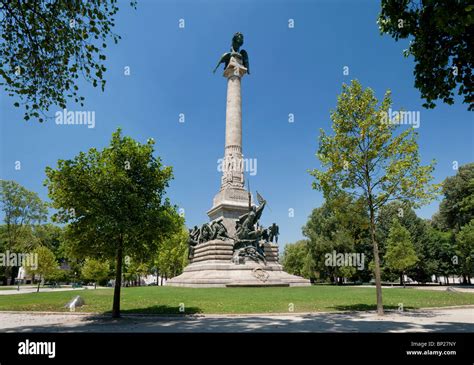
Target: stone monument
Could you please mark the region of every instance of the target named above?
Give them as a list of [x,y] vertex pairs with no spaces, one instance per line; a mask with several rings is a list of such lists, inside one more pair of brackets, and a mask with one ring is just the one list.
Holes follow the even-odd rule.
[[249,73],[249,63],[247,51],[239,49],[243,43],[243,35],[235,32],[230,51],[222,55],[214,71],[224,63],[224,76],[227,80],[226,124],[224,156],[222,166],[223,173],[219,192],[214,197],[212,207],[207,213],[211,221],[199,227],[195,226],[189,233],[189,264],[180,275],[167,281],[167,285],[173,286],[196,287],[281,286],[310,286],[310,281],[284,272],[279,262],[278,237],[279,229],[275,222],[269,229],[262,227],[259,222],[267,202],[257,193],[258,206],[254,204],[250,191],[245,189],[242,147],[242,113],[241,82],[244,75]]

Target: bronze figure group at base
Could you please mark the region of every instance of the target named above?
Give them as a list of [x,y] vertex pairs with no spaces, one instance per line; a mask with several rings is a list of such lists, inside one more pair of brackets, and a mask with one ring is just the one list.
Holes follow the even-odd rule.
[[215,239],[226,240],[234,240],[233,248],[234,254],[233,262],[238,263],[243,263],[247,257],[257,262],[260,261],[266,262],[265,258],[264,243],[268,242],[273,243],[274,240],[278,244],[279,227],[274,222],[270,227],[265,228],[258,223],[266,204],[264,200],[258,207],[252,206],[248,213],[241,215],[236,221],[236,232],[234,237],[230,237],[226,228],[223,223],[221,218],[209,223],[205,223],[200,227],[196,226],[189,230],[189,237],[188,241],[189,247],[189,259],[193,258],[195,249],[198,245]]

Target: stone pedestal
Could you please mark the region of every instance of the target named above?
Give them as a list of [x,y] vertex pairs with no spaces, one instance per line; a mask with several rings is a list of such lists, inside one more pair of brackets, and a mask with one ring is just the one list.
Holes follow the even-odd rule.
[[229,236],[233,237],[235,233],[235,220],[249,211],[249,198],[247,190],[240,188],[226,188],[219,191],[214,198],[213,202],[213,206],[207,213],[211,221],[221,218],[223,219],[223,224],[227,229]]
[[229,240],[213,240],[197,246],[193,258],[182,274],[167,281],[167,285],[185,287],[268,287],[277,286],[281,287],[306,286],[310,286],[310,281],[297,276],[291,275],[283,271],[282,267],[278,262],[278,245],[267,243],[265,245],[266,263],[259,263],[247,260],[244,264],[236,264],[232,262],[233,248],[233,241]]

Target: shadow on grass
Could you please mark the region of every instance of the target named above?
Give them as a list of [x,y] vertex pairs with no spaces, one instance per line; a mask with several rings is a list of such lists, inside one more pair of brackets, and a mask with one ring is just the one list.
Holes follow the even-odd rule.
[[[184,311],[180,311],[180,307],[176,306],[158,305],[157,305],[147,307],[143,308],[123,309],[121,311],[122,314],[142,314],[165,315],[181,315],[183,316],[193,314],[198,314],[203,313],[202,309],[198,307],[184,307]],[[111,310],[103,313],[106,314],[112,314]]]

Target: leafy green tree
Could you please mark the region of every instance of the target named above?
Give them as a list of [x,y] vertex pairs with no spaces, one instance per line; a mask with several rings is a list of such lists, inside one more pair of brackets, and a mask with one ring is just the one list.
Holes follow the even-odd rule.
[[100,260],[109,259],[115,261],[115,283],[112,315],[115,318],[120,316],[120,296],[123,260],[126,255],[142,263],[149,257],[156,254],[160,242],[169,237],[179,229],[176,209],[164,195],[172,176],[172,167],[163,166],[160,158],[154,156],[154,141],[150,138],[146,144],[141,144],[129,137],[122,137],[120,129],[113,133],[110,145],[101,151],[91,148],[87,153],[81,152],[73,160],[59,160],[57,169],[46,167],[47,178],[45,182],[54,208],[59,211],[52,218],[66,224],[66,234],[72,256],[96,258]]
[[[357,271],[356,267],[352,266],[342,266],[338,268],[338,269],[342,278],[352,278],[357,272]],[[342,280],[341,283],[339,284],[342,284]]]
[[309,256],[307,241],[305,240],[300,240],[292,244],[285,245],[284,251],[282,255],[282,265],[284,270],[289,273],[295,275],[301,276],[306,278],[310,278],[310,272],[308,272],[306,265]]
[[400,274],[400,285],[405,285],[404,278],[405,271],[416,264],[418,260],[411,238],[409,231],[400,224],[398,220],[395,219],[392,224],[387,242],[387,248],[385,258],[386,265],[392,270]]
[[377,107],[378,101],[370,88],[364,90],[358,81],[353,81],[349,86],[344,84],[342,93],[338,98],[336,110],[331,113],[332,127],[335,135],[328,135],[321,129],[320,143],[317,155],[324,169],[315,169],[310,173],[316,178],[313,187],[323,191],[327,200],[343,191],[363,200],[368,217],[373,253],[378,315],[383,315],[383,312],[379,250],[376,238],[376,220],[379,209],[392,200],[409,201],[416,207],[432,200],[438,190],[437,186],[428,184],[432,178],[431,174],[434,168],[434,163],[426,166],[421,165],[415,131],[412,127],[397,133],[398,123],[394,123],[387,118],[391,103],[390,92],[386,93],[381,104]]
[[431,217],[430,224],[434,229],[441,231],[446,231],[449,229],[443,216],[442,217],[439,211],[438,211]]
[[80,283],[81,281],[81,273],[82,269],[85,259],[79,259],[74,256],[68,256],[67,259],[67,263],[68,269],[66,270],[62,270],[64,274],[64,276],[63,280],[67,282],[76,283]]
[[[171,238],[162,241],[159,246],[159,250],[155,262],[155,264],[161,276],[167,278],[171,278],[180,274],[181,274],[184,268],[187,264],[188,250],[188,233],[183,224],[181,229],[170,237]],[[179,225],[180,221],[175,223]]]
[[135,271],[137,275],[138,283],[139,287],[141,284],[141,279],[142,277],[146,277],[150,272],[151,270],[150,265],[151,264],[142,262],[136,267]]
[[46,247],[53,251],[57,259],[65,259],[65,255],[62,249],[64,239],[64,235],[63,228],[59,226],[48,223],[49,224],[36,225],[33,230],[33,234],[38,244]]
[[470,0],[434,0],[426,1],[404,0],[381,0],[381,11],[378,21],[381,33],[389,34],[396,40],[410,38],[409,47],[404,52],[405,57],[413,56],[415,64],[415,87],[421,91],[421,96],[426,100],[425,107],[430,108],[435,108],[434,100],[441,99],[448,104],[454,104],[454,92],[459,85],[458,95],[464,96],[464,102],[469,105],[468,110],[474,110],[474,86],[472,70],[474,66],[474,59],[472,49],[472,38],[474,22],[474,6]]
[[444,197],[440,205],[439,212],[434,215],[432,221],[432,225],[438,232],[431,234],[436,235],[449,237],[449,243],[444,240],[440,243],[441,247],[441,251],[446,253],[441,256],[444,261],[439,263],[445,273],[446,279],[449,274],[455,274],[462,275],[464,284],[469,283],[471,274],[469,270],[465,265],[465,259],[469,259],[469,251],[466,246],[462,243],[462,249],[459,249],[459,243],[457,236],[465,226],[468,226],[474,219],[474,163],[469,163],[459,167],[456,175],[446,178],[442,185],[442,189]]
[[456,236],[456,254],[460,257],[461,273],[463,277],[463,284],[471,284],[471,277],[474,273],[474,218],[470,223],[463,226],[460,231]]
[[[2,79],[0,83],[11,97],[16,97],[15,106],[25,105],[25,121],[33,117],[43,121],[49,108],[53,105],[58,105],[62,108],[66,108],[67,98],[71,98],[82,106],[85,98],[78,93],[78,79],[82,77],[96,88],[99,84],[103,91],[106,83],[104,76],[106,69],[103,63],[106,59],[104,52],[110,37],[116,44],[121,37],[111,31],[115,25],[115,16],[118,11],[118,0],[107,0],[105,1],[0,1],[0,75]],[[137,1],[131,1],[134,8]]]
[[38,283],[37,292],[39,292],[42,279],[46,281],[46,280],[54,278],[57,274],[58,270],[58,264],[55,257],[53,252],[46,247],[38,246],[34,252],[37,256],[37,267],[27,267],[27,272],[33,275],[39,275]]
[[[4,249],[12,251],[17,250],[23,251],[33,249],[34,247],[32,231],[30,225],[39,224],[47,219],[47,208],[37,194],[28,190],[14,181],[0,180],[0,202],[4,217],[5,226],[4,235]],[[13,282],[16,273],[8,266],[5,271],[5,281],[11,274],[11,282]]]
[[[349,194],[342,193],[328,200],[326,200],[322,206],[313,210],[306,224],[303,228],[303,233],[308,239],[308,250],[312,259],[313,267],[313,271],[317,272],[319,279],[329,278],[333,283],[337,281],[342,282],[343,278],[350,271],[334,266],[327,266],[326,263],[325,255],[334,251],[338,253],[349,253],[356,252],[363,253],[366,257],[371,257],[368,230],[368,218],[364,211],[364,206],[362,201],[355,201]],[[355,279],[364,280],[368,281],[367,276],[367,270],[358,271],[353,274]]]
[[461,227],[469,223],[474,217],[474,163],[470,163],[459,167],[456,175],[446,178],[442,185],[442,189],[444,197],[440,205],[439,215],[444,224],[444,227],[451,229],[457,232],[461,229]]
[[447,284],[449,284],[449,276],[457,272],[455,245],[454,236],[452,232],[444,232],[434,227],[428,227],[428,250],[435,263],[434,274],[438,277],[443,276],[445,279]]
[[94,282],[94,287],[96,290],[97,283],[108,278],[110,267],[108,261],[101,261],[93,259],[86,259],[82,268],[81,273],[82,277],[86,280],[90,280]]
[[[419,260],[416,265],[411,268],[405,273],[417,281],[422,282],[426,282],[431,280],[431,275],[435,273],[437,265],[436,259],[432,254],[430,248],[429,223],[417,216],[410,203],[394,201],[389,203],[380,209],[377,219],[377,240],[380,244],[379,249],[381,257],[385,255],[386,243],[394,218],[405,228],[409,231],[416,253]],[[386,279],[390,274],[389,270],[382,265],[382,274]]]
[[406,227],[410,233],[416,254],[419,260],[415,265],[407,270],[406,274],[415,280],[422,283],[431,282],[433,275],[436,275],[436,271],[439,266],[439,261],[433,254],[429,235],[430,225],[429,221],[418,217],[416,225],[420,229],[412,233],[409,227]]
[[124,272],[123,276],[127,284],[131,283],[131,285],[136,285],[141,286],[141,278],[145,276],[151,272],[151,264],[148,262],[143,262],[136,260],[131,259],[128,265],[124,265]]

